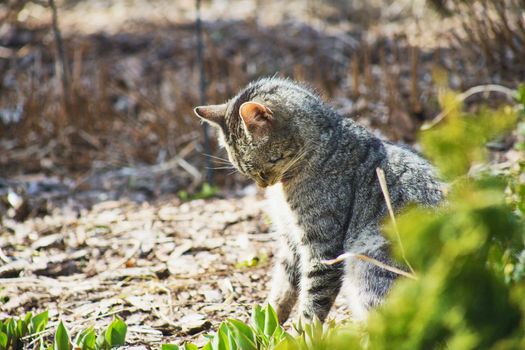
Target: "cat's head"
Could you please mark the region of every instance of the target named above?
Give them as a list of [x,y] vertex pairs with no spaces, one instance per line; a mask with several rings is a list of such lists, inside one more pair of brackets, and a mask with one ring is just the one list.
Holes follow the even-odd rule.
[[251,84],[228,102],[220,105],[199,106],[194,109],[196,115],[218,129],[219,143],[226,148],[229,159],[239,171],[256,181],[262,188],[291,178],[304,157],[304,143],[294,119],[297,109],[301,107],[292,95],[301,91],[292,91],[296,86],[287,81],[276,79],[268,79]]

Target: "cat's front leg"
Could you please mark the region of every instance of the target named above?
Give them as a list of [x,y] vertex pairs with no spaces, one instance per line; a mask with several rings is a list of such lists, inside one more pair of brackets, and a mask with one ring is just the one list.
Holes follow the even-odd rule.
[[333,247],[320,247],[313,245],[305,245],[300,248],[300,260],[301,271],[300,284],[299,307],[300,317],[308,322],[315,316],[322,321],[326,318],[341,288],[344,272],[344,268],[342,264],[330,265],[322,264],[322,260],[332,259],[338,255],[338,253],[333,254]]
[[296,303],[298,295],[298,287],[300,274],[299,269],[299,260],[296,249],[284,237],[281,239],[279,251],[273,273],[270,295],[268,301],[274,308],[277,314],[280,324],[284,323],[288,318],[291,312],[293,307]]

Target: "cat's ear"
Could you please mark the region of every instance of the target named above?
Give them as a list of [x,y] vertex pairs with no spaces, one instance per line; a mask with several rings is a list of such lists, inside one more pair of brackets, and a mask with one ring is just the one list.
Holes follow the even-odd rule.
[[247,130],[251,133],[255,135],[260,135],[266,131],[271,124],[273,119],[273,114],[271,110],[267,107],[257,102],[250,101],[242,104],[239,109],[239,113],[245,125]]
[[222,104],[220,105],[215,105],[201,106],[194,108],[194,112],[197,116],[205,121],[218,126],[222,125],[226,114],[227,104]]

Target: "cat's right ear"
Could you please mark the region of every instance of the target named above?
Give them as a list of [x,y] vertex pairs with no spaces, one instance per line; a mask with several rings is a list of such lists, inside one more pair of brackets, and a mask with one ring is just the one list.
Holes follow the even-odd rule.
[[219,105],[215,105],[201,106],[194,108],[194,113],[200,118],[209,123],[213,125],[218,126],[222,125],[226,114],[227,104],[223,104]]

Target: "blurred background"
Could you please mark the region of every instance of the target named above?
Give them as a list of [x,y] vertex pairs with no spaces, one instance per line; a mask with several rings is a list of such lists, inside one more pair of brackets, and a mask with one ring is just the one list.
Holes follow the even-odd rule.
[[[305,82],[313,87],[343,115],[358,120],[391,140],[414,143],[421,125],[439,114],[438,90],[447,87],[462,91],[480,84],[494,83],[513,88],[525,78],[525,3],[520,0],[303,0],[278,1],[244,0],[203,0],[201,6],[203,54],[202,68],[199,61],[196,25],[196,1],[139,0],[5,0],[0,5],[0,189],[3,213],[15,204],[27,202],[26,208],[9,214],[19,218],[46,213],[50,201],[66,201],[71,192],[88,204],[102,200],[128,197],[139,202],[164,196],[190,196],[200,193],[210,168],[224,167],[215,157],[226,157],[223,151],[217,149],[211,129],[211,150],[205,150],[202,128],[191,111],[203,98],[200,88],[201,72],[205,76],[204,97],[208,103],[222,103],[251,80],[275,74]],[[212,193],[219,187],[223,194],[240,192],[248,183],[245,179],[227,169],[214,169]],[[489,103],[497,104],[504,95],[490,95]],[[483,94],[468,100],[487,99]]]

